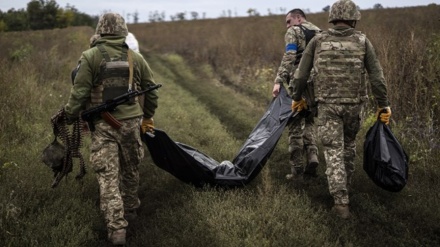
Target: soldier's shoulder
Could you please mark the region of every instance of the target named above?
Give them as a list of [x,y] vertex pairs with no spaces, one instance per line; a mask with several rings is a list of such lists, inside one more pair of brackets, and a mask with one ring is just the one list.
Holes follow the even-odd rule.
[[328,31],[323,31],[316,33],[315,38],[317,39],[321,39],[329,36],[330,35]]
[[368,40],[365,34],[360,31],[356,30],[355,29],[354,34],[361,42],[366,42],[364,41]]
[[145,59],[142,54],[131,49],[129,51],[133,57],[135,61],[144,61]]
[[366,37],[366,35],[360,31],[359,30],[355,30],[354,33],[355,35],[362,36]]
[[318,31],[322,31],[321,30],[319,27],[312,23],[307,21],[308,22],[304,22],[302,25],[306,28],[310,30]]

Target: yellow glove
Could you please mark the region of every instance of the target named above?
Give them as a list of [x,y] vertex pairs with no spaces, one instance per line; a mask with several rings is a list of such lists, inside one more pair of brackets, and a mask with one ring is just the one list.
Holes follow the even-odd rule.
[[[379,118],[381,122],[385,123],[387,126],[389,123],[389,121],[392,113],[390,107],[385,107],[381,108],[378,108],[376,114],[376,118]],[[385,112],[382,112],[383,111]]]
[[299,101],[292,101],[292,111],[295,112],[295,111],[299,112],[303,110],[303,109],[307,109],[307,104],[304,98],[303,98]]
[[144,133],[148,132],[153,133],[154,131],[154,122],[153,118],[143,118],[141,126],[142,133]]

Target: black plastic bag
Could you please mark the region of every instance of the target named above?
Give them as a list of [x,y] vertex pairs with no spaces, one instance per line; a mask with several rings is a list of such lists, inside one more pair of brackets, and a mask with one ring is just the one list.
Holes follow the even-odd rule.
[[377,120],[375,124],[368,130],[364,144],[363,168],[374,183],[383,189],[393,192],[398,192],[402,190],[407,183],[408,173],[408,156],[388,126],[378,120]]
[[257,176],[270,156],[282,134],[286,125],[293,115],[291,108],[292,99],[287,94],[286,90],[282,87],[278,96],[273,99],[267,110],[247,139],[232,162],[228,161],[218,162],[196,149],[188,145],[174,141],[162,130],[156,129],[154,135],[146,134],[142,135],[142,140],[146,145],[155,164],[162,169],[184,182],[200,187],[206,184],[223,187],[237,187],[246,185]]

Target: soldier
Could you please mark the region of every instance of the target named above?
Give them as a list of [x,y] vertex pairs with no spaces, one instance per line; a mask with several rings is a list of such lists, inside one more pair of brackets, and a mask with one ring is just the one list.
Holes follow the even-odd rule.
[[[321,30],[318,27],[306,20],[306,16],[301,9],[292,9],[286,16],[286,21],[287,31],[285,35],[285,41],[286,45],[285,52],[283,57],[274,82],[273,91],[273,97],[277,97],[279,93],[279,89],[282,84],[287,85],[292,77],[294,71],[298,65],[304,50],[307,44],[315,34]],[[288,125],[289,131],[289,149],[290,157],[289,161],[291,168],[291,174],[286,175],[286,179],[297,179],[302,177],[303,173],[316,177],[316,169],[318,165],[318,151],[315,140],[314,114],[310,114],[306,117],[298,117],[292,120]],[[307,154],[307,163],[304,167],[304,150]]]
[[318,103],[318,133],[323,145],[326,164],[326,173],[328,181],[329,191],[335,201],[332,209],[338,216],[345,219],[351,216],[349,208],[349,191],[354,170],[354,161],[356,152],[355,139],[361,125],[365,102],[368,97],[364,71],[368,71],[369,79],[374,97],[378,106],[377,112],[382,122],[388,124],[391,114],[387,93],[387,88],[382,69],[371,43],[365,35],[354,29],[361,16],[356,4],[349,0],[339,0],[334,3],[329,14],[329,22],[335,26],[324,32],[318,34],[311,40],[304,53],[298,69],[294,75],[292,108],[300,111],[305,103],[302,94],[306,86],[312,66],[314,70],[315,96]]
[[[98,116],[95,122],[95,130],[92,134],[91,153],[90,159],[92,167],[96,174],[100,189],[100,208],[104,215],[108,232],[108,238],[115,245],[126,244],[126,228],[128,224],[127,220],[135,217],[140,204],[138,195],[139,179],[139,165],[144,155],[140,132],[152,132],[154,127],[153,116],[157,107],[157,90],[145,93],[143,103],[138,98],[132,102],[118,106],[111,114],[123,125],[117,127],[111,121],[107,121]],[[122,16],[116,13],[107,13],[100,16],[96,29],[96,34],[101,36],[95,40],[91,48],[83,52],[80,59],[78,69],[68,102],[65,106],[65,111],[69,122],[76,120],[83,109],[101,104],[107,100],[123,94],[130,90],[143,90],[155,84],[152,71],[147,63],[140,54],[129,49],[124,42],[128,31],[125,21]]]

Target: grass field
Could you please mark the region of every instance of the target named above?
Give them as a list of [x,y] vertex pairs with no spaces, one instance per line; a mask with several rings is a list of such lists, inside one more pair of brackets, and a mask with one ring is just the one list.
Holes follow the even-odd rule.
[[[411,158],[408,185],[399,193],[387,192],[374,185],[362,169],[362,146],[366,131],[372,124],[371,116],[362,128],[357,140],[358,154],[351,203],[354,216],[351,220],[342,220],[329,213],[332,203],[327,187],[322,154],[320,156],[319,177],[296,185],[284,179],[289,170],[286,131],[263,170],[248,186],[238,189],[225,190],[207,187],[199,189],[184,183],[154,165],[147,152],[141,170],[140,196],[142,203],[138,220],[129,226],[127,246],[392,246],[440,246],[440,200],[438,126],[439,65],[440,37],[439,25],[428,17],[440,12],[438,5],[428,7],[366,11],[360,26],[370,37],[377,50],[391,89],[393,116],[392,128]],[[74,180],[78,167],[54,189],[49,188],[53,179],[51,170],[40,161],[42,149],[54,139],[49,120],[65,103],[70,89],[70,71],[76,64],[82,50],[87,49],[88,39],[93,33],[92,27],[16,33],[0,33],[0,116],[0,247],[29,246],[107,246],[105,224],[99,209],[98,185],[91,168],[81,182]],[[282,55],[284,29],[283,16],[227,19],[133,25],[129,27],[140,40],[142,53],[154,71],[156,81],[164,84],[159,93],[159,106],[155,118],[156,127],[166,131],[173,140],[193,146],[219,161],[232,159],[264,112],[271,98],[271,83]],[[308,17],[324,26],[325,16],[317,14]],[[90,139],[86,134],[83,153],[87,158]],[[407,23],[407,16],[419,17],[421,23]],[[207,31],[215,25],[222,39]],[[254,24],[259,26],[261,33],[255,31]],[[251,45],[244,41],[245,37],[252,40]],[[271,30],[269,35],[263,35],[264,30]],[[171,39],[173,34],[181,42]]]

